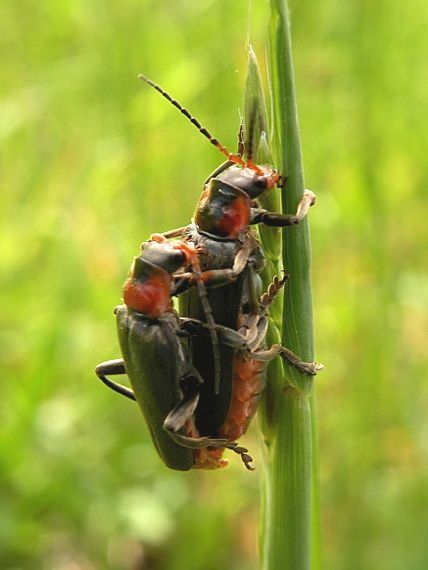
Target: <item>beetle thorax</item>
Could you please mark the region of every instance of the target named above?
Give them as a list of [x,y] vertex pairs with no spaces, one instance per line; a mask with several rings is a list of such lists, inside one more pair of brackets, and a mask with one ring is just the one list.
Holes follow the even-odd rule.
[[195,213],[194,221],[200,230],[225,239],[235,239],[241,234],[247,230],[250,218],[251,201],[247,194],[222,181],[216,179],[212,179],[207,186],[202,194]]
[[168,273],[160,271],[155,271],[150,275],[136,279],[131,275],[125,283],[123,290],[123,298],[126,305],[130,308],[142,314],[150,319],[157,319],[162,316],[165,312],[169,312],[172,308],[171,296],[171,277]]

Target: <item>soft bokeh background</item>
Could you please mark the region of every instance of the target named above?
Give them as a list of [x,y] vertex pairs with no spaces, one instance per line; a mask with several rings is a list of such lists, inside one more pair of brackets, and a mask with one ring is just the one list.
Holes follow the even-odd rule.
[[[234,146],[246,63],[247,4],[225,0],[194,2],[189,0],[17,1],[0,4],[1,99],[0,103],[1,169],[1,353],[2,367],[0,567],[6,570],[255,569],[260,470],[248,474],[233,456],[228,471],[184,474],[167,471],[154,453],[137,407],[106,390],[94,377],[94,364],[118,355],[113,313],[131,260],[148,234],[182,225],[188,222],[205,177],[221,158],[180,115],[136,77],[141,70],[171,91],[226,145]],[[428,393],[426,389],[428,303],[426,190],[428,179],[426,135],[428,120],[426,61],[428,16],[425,0],[348,0],[304,0],[292,3],[296,68],[307,185],[318,193],[319,203],[311,212],[314,253],[314,292],[318,358],[328,366],[317,381],[321,484],[326,567],[338,570],[428,568]],[[269,3],[253,0],[252,40],[262,60]],[[245,440],[261,464],[255,425]]]

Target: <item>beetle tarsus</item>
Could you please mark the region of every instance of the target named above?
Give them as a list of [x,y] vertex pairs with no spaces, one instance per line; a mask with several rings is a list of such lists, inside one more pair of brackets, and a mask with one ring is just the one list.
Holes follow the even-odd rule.
[[255,468],[251,464],[253,460],[252,456],[248,454],[248,449],[240,445],[236,442],[229,442],[222,446],[223,447],[232,451],[240,456],[242,461],[247,469],[254,472]]
[[315,204],[316,196],[312,191],[306,189],[297,207],[295,214],[285,214],[277,212],[273,212],[260,208],[251,208],[251,216],[250,223],[252,225],[261,223],[267,226],[274,227],[285,227],[295,225],[301,222],[306,217],[310,207]]

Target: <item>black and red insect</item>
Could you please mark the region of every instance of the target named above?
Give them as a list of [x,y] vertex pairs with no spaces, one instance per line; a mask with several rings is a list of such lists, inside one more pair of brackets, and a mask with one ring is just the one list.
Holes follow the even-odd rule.
[[[215,324],[237,331],[249,331],[245,341],[255,341],[250,351],[241,351],[221,343],[218,349],[220,356],[219,375],[212,364],[216,359],[210,339],[205,335],[195,335],[190,341],[192,362],[203,378],[198,405],[195,411],[195,424],[199,434],[214,437],[225,437],[233,440],[244,433],[256,409],[258,398],[263,386],[264,367],[253,355],[264,348],[267,323],[265,316],[260,320],[260,281],[258,274],[265,265],[263,251],[250,225],[261,224],[274,227],[293,226],[301,221],[315,201],[315,195],[306,189],[294,215],[268,211],[260,206],[258,199],[283,182],[277,170],[269,165],[258,165],[253,159],[253,139],[256,117],[254,112],[248,131],[248,136],[244,136],[242,124],[239,130],[238,153],[232,154],[186,109],[157,84],[141,75],[140,78],[155,89],[184,115],[227,159],[207,178],[190,225],[164,233],[165,238],[178,237],[197,249],[204,283],[207,287],[207,296]],[[191,286],[195,277],[179,275],[180,316],[202,321],[206,320],[198,292]],[[279,355],[306,374],[315,374],[322,367],[316,363],[306,363],[284,347],[275,346],[265,359]],[[212,454],[217,458],[220,454],[215,450]]]

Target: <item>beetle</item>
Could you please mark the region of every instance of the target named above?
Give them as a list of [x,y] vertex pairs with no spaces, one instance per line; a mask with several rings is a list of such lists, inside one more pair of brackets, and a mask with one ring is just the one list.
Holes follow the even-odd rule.
[[[255,119],[254,113],[249,129],[247,160],[243,158],[244,143],[242,124],[239,131],[238,153],[231,153],[185,108],[160,86],[140,73],[139,78],[158,92],[184,115],[199,131],[214,146],[227,158],[207,179],[194,214],[193,222],[197,230],[217,240],[234,240],[247,231],[249,225],[262,224],[273,227],[284,227],[298,224],[305,218],[310,207],[315,203],[316,197],[312,191],[306,189],[299,203],[295,214],[285,214],[277,212],[271,212],[259,207],[256,199],[270,190],[276,185],[284,183],[278,171],[268,165],[257,165],[253,160],[252,142]],[[168,237],[179,237],[186,228],[182,227],[162,234]]]
[[[179,103],[158,85],[144,76],[138,76],[157,91],[182,113],[227,159],[207,179],[190,225],[161,234],[166,238],[179,237],[197,248],[203,277],[215,324],[238,331],[259,314],[257,299],[260,292],[260,280],[258,275],[265,263],[263,252],[249,226],[261,223],[268,226],[283,227],[298,224],[306,215],[310,207],[315,201],[315,194],[306,189],[294,215],[265,211],[256,200],[282,182],[278,171],[267,165],[256,165],[252,158],[251,140],[254,123],[250,127],[247,156],[244,160],[243,128],[240,129],[238,154],[231,153]],[[255,364],[260,361],[222,342],[219,347],[221,370],[219,382],[214,376],[211,363],[212,348],[207,336],[197,334],[189,340],[193,364],[205,380],[200,389],[200,396],[195,415],[196,426],[199,433],[219,437],[231,416],[239,387],[246,377],[248,385],[253,384],[260,390],[263,383],[263,366]],[[181,277],[180,315],[204,321],[203,307],[195,290],[186,285]],[[302,362],[300,358],[284,347],[272,348],[269,356],[279,355],[305,374],[315,375],[321,368],[319,364]],[[241,404],[239,433],[243,433],[256,408],[245,411],[245,403]],[[236,260],[243,248],[252,250],[245,263],[237,267]],[[258,336],[258,351],[262,351],[265,336],[250,326],[251,331]],[[194,277],[189,276],[189,284]],[[264,324],[266,319],[258,320]]]
[[[207,430],[220,438],[225,438],[229,441],[235,441],[246,433],[251,420],[256,412],[260,398],[264,388],[266,363],[277,357],[281,357],[304,374],[313,375],[324,368],[320,363],[305,363],[293,352],[277,343],[268,348],[264,347],[268,324],[268,310],[289,276],[285,274],[282,280],[275,276],[267,289],[263,294],[252,312],[240,315],[240,325],[236,333],[227,327],[215,325],[221,342],[234,350],[233,371],[231,382],[232,389],[226,415],[221,424],[218,415],[214,419],[218,422],[217,426],[207,414],[218,412],[211,404],[208,408],[201,397],[194,413],[194,421],[199,434],[203,434]],[[218,447],[210,445],[200,452],[204,457],[204,461],[211,469],[222,467],[224,447]],[[208,333],[208,324],[196,319],[180,317],[182,328],[199,338],[204,331]],[[207,401],[212,404],[213,393]]]
[[[175,289],[173,274],[191,260],[198,276],[198,264],[195,250],[185,243],[150,241],[143,244],[140,256],[135,258],[123,290],[124,304],[115,308],[120,345],[123,358],[100,363],[96,368],[96,374],[107,386],[130,399],[136,400],[144,416],[157,451],[166,465],[172,469],[184,471],[194,467],[205,468],[211,466],[204,464],[205,456],[200,450],[209,446],[219,449],[228,448],[240,455],[248,469],[252,460],[246,449],[225,438],[200,437],[193,420],[193,415],[196,408],[203,379],[194,366],[187,348],[180,340],[180,321],[173,307],[171,297]],[[115,382],[108,376],[128,374],[132,389]],[[212,339],[211,324],[204,324],[205,330]]]

